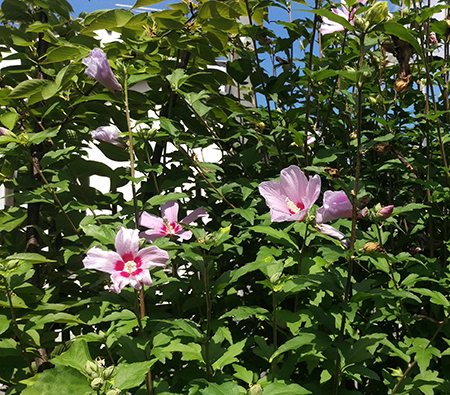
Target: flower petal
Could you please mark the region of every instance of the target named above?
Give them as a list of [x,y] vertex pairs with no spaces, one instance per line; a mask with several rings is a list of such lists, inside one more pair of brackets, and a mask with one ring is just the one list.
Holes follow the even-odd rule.
[[119,226],[119,231],[116,236],[115,243],[116,251],[122,258],[125,262],[134,258],[138,252],[139,248],[139,231],[136,229],[127,229]]
[[[258,187],[260,193],[265,199],[266,204],[271,210],[273,210],[290,215],[290,212],[287,206],[286,201],[286,193],[282,187],[280,182],[274,181],[267,181],[261,183]],[[281,222],[280,220],[275,222]]]
[[104,86],[112,93],[121,92],[121,87],[113,73],[110,65],[107,59],[105,52],[99,48],[95,48],[95,49],[91,51],[89,57],[83,59],[82,63],[88,67],[85,71],[88,76],[95,79]]
[[176,223],[178,220],[178,211],[179,207],[177,202],[175,201],[169,201],[160,207],[162,215],[162,217],[166,219],[171,223]]
[[86,256],[83,260],[83,264],[85,268],[89,269],[93,269],[108,273],[115,273],[116,262],[122,262],[121,256],[115,252],[111,251],[104,251],[99,247],[94,247],[88,251]]
[[339,240],[343,240],[345,237],[345,235],[330,225],[325,224],[321,224],[316,226],[316,229],[320,232],[331,237],[335,238]]
[[179,238],[179,240],[189,240],[192,236],[192,232],[190,231],[184,231],[180,230],[182,231],[178,231],[174,234],[177,235]]
[[201,208],[198,208],[188,215],[183,219],[180,222],[187,224],[189,224],[197,219],[201,217],[207,217],[208,215],[203,207],[199,207]]
[[292,165],[287,168],[282,170],[280,178],[282,187],[285,192],[284,197],[288,197],[296,206],[300,203],[300,198],[307,196],[306,192],[307,190],[308,182],[307,178],[298,166]]
[[111,287],[111,290],[117,293],[120,293],[123,288],[127,285],[131,283],[130,279],[129,277],[125,277],[121,274],[122,273],[117,271],[111,274],[111,279],[113,283]]
[[309,210],[319,197],[321,190],[321,179],[319,175],[312,176],[309,180],[306,190],[306,195],[310,202],[308,209]]
[[134,278],[139,284],[143,284],[148,286],[152,286],[152,280],[150,274],[148,270],[142,270],[138,275],[134,276]]
[[156,230],[161,231],[161,229],[165,228],[165,226],[162,218],[158,217],[154,215],[143,212],[141,215],[139,222],[139,225],[147,228]]
[[166,263],[169,259],[169,256],[167,252],[155,246],[150,246],[139,251],[135,259],[136,263],[140,262],[141,264],[140,269],[147,269],[154,266],[158,266],[165,267]]
[[344,191],[329,191],[324,191],[323,206],[318,209],[316,215],[316,220],[317,224],[326,223],[333,220],[341,218],[346,218],[352,217],[352,205],[350,201]]
[[151,243],[155,241],[156,239],[167,236],[167,234],[157,230],[149,230],[141,232],[140,232],[139,236],[140,238],[144,238],[147,242]]

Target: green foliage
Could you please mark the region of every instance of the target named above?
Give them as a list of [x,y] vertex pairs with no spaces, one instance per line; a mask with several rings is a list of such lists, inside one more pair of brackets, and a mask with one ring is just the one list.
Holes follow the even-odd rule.
[[[387,18],[387,2],[363,5],[347,0],[353,20],[334,14],[332,1],[304,12],[292,11],[292,3],[281,1],[208,1],[175,3],[160,12],[133,14],[133,9],[158,4],[158,0],[138,0],[132,10],[104,10],[74,18],[71,5],[65,0],[3,0],[0,15],[1,60],[16,62],[2,67],[0,98],[0,180],[8,195],[0,215],[0,383],[7,387],[7,394],[149,394],[213,395],[386,394],[450,394],[449,351],[449,226],[450,168],[447,163],[449,116],[447,59],[439,59],[428,32],[434,32],[439,45],[448,47],[448,24],[435,18],[445,5],[397,10]],[[114,251],[118,226],[145,231],[138,218],[143,211],[160,218],[160,206],[176,199],[180,207],[178,221],[203,206],[209,219],[180,222],[181,230],[193,232],[190,240],[162,236],[151,243],[170,254],[169,266],[150,268],[153,285],[140,291],[127,286],[118,294],[109,291],[110,274],[84,269],[83,260],[90,248]],[[308,176],[321,175],[321,192],[344,190],[350,198],[356,196],[357,212],[368,206],[369,214],[355,221],[344,217],[331,224],[345,235],[342,242],[321,233],[313,222],[321,197],[302,222],[271,222],[269,210],[257,189],[262,181],[279,180],[281,169],[297,164]],[[98,28],[116,32],[121,40],[101,45],[123,90],[114,94],[86,73],[82,59],[101,44],[94,33]],[[115,145],[94,140],[91,131],[114,124],[120,132]],[[341,24],[347,30],[319,36],[320,18]],[[395,205],[388,219],[379,214],[382,206]],[[151,246],[141,238],[140,248]],[[283,18],[271,16],[276,8]]]

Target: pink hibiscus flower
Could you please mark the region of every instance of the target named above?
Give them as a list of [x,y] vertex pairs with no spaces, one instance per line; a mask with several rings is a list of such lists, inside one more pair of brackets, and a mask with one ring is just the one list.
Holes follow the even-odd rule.
[[179,207],[177,201],[169,201],[160,207],[162,218],[154,215],[143,212],[139,221],[140,225],[150,229],[140,233],[142,238],[143,236],[147,241],[152,242],[158,238],[168,236],[178,236],[178,240],[189,240],[192,236],[192,232],[184,230],[182,225],[180,223],[187,225],[201,217],[205,217],[208,215],[203,207],[198,208],[184,218],[178,224],[178,211]]
[[275,181],[270,181],[264,182],[259,185],[259,192],[265,199],[267,205],[270,209],[271,220],[274,222],[293,221],[302,221],[308,213],[320,194],[321,182],[319,175],[315,175],[308,180],[302,171],[297,166],[293,165],[281,171],[281,182]]
[[343,191],[325,191],[323,199],[323,206],[318,209],[316,215],[316,223],[319,224],[326,223],[333,220],[341,218],[347,218],[352,217],[352,205],[345,192]]
[[113,283],[111,290],[119,293],[126,285],[130,284],[137,290],[142,289],[142,283],[151,287],[152,283],[149,271],[149,267],[159,266],[164,267],[169,258],[169,256],[167,252],[155,246],[152,246],[139,250],[139,230],[126,229],[119,226],[119,231],[116,236],[115,243],[116,252],[112,251],[104,251],[99,247],[94,247],[88,251],[87,255],[83,260],[84,267],[88,269],[94,269],[111,274],[111,279]]

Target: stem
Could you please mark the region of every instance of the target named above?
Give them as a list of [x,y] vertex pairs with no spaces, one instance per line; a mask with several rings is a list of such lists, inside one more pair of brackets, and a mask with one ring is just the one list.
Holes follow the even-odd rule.
[[[298,272],[299,277],[301,275],[302,261],[306,244],[306,240],[308,235],[308,226],[309,225],[305,224],[306,225],[303,239],[302,246],[299,252]],[[297,311],[299,300],[299,293],[297,293],[296,296],[294,306],[294,312]]]
[[12,300],[10,290],[8,286],[7,280],[3,277],[3,282],[6,289],[6,292],[8,299],[10,310],[11,315],[11,319],[14,329],[19,340],[20,345],[24,359],[32,376],[36,375],[32,367],[31,362],[26,351],[26,346],[23,339],[22,334],[18,325]]
[[131,123],[129,107],[128,94],[128,89],[127,80],[128,76],[125,72],[124,79],[124,101],[126,117],[128,130],[129,144],[130,167],[131,183],[133,199],[134,210],[135,216],[135,228],[137,229],[139,225],[139,213],[137,201],[135,184],[134,180],[135,176],[134,159],[134,151],[132,130]]
[[[357,155],[354,187],[352,191],[352,226],[351,233],[350,250],[354,252],[354,248],[356,233],[356,224],[358,207],[358,203],[357,199],[361,166],[362,151],[361,136],[362,112],[362,96],[363,80],[361,75],[357,85],[358,96],[357,99],[357,126],[356,130],[357,136]],[[347,305],[351,297],[351,282],[354,263],[354,256],[350,256],[348,263],[346,287],[344,291],[343,300],[344,304]],[[341,373],[340,366],[340,356],[337,350],[333,390],[333,395],[337,395],[339,390]],[[365,34],[361,32],[360,39],[360,47],[359,70],[362,68],[364,61],[364,44]],[[342,312],[341,324],[338,342],[342,342],[344,338],[346,320],[346,316],[344,312]]]
[[206,374],[206,378],[209,382],[212,376],[212,369],[210,360],[209,349],[210,340],[211,324],[211,316],[212,312],[211,303],[210,287],[209,280],[209,271],[208,264],[204,257],[204,282],[205,292],[207,321],[206,336],[205,350]]
[[[273,340],[274,352],[278,349],[277,342],[277,302],[276,298],[275,293],[276,292],[272,291],[272,305],[273,311],[272,316],[273,336]],[[277,358],[274,358],[271,365],[272,371],[272,382],[274,382],[275,381],[276,369]]]

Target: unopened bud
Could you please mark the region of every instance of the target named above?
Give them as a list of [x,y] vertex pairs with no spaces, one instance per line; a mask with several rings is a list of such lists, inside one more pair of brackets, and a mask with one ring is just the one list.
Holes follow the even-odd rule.
[[392,215],[394,207],[394,205],[384,206],[377,214],[383,219],[386,219],[390,217]]
[[387,18],[388,14],[388,3],[386,2],[378,2],[369,8],[369,9],[365,14],[365,18],[368,23],[369,23],[369,27],[372,27],[382,22]]
[[370,23],[364,18],[362,18],[357,15],[356,15],[353,20],[355,29],[360,32],[363,33],[367,32],[370,26]]
[[257,385],[253,385],[248,391],[247,394],[250,395],[261,395],[263,393],[263,389],[259,384],[255,384]]
[[109,390],[106,394],[107,395],[120,395],[121,391],[120,389],[113,389]]
[[106,368],[105,368],[103,372],[102,371],[102,376],[104,380],[108,380],[111,377],[114,370],[114,366],[110,366]]
[[94,378],[90,384],[92,389],[96,391],[100,390],[103,385],[104,381],[103,379],[98,377],[99,378]]
[[95,362],[91,361],[87,361],[86,364],[85,369],[88,375],[94,378],[96,378],[98,377],[99,369],[98,365]]

